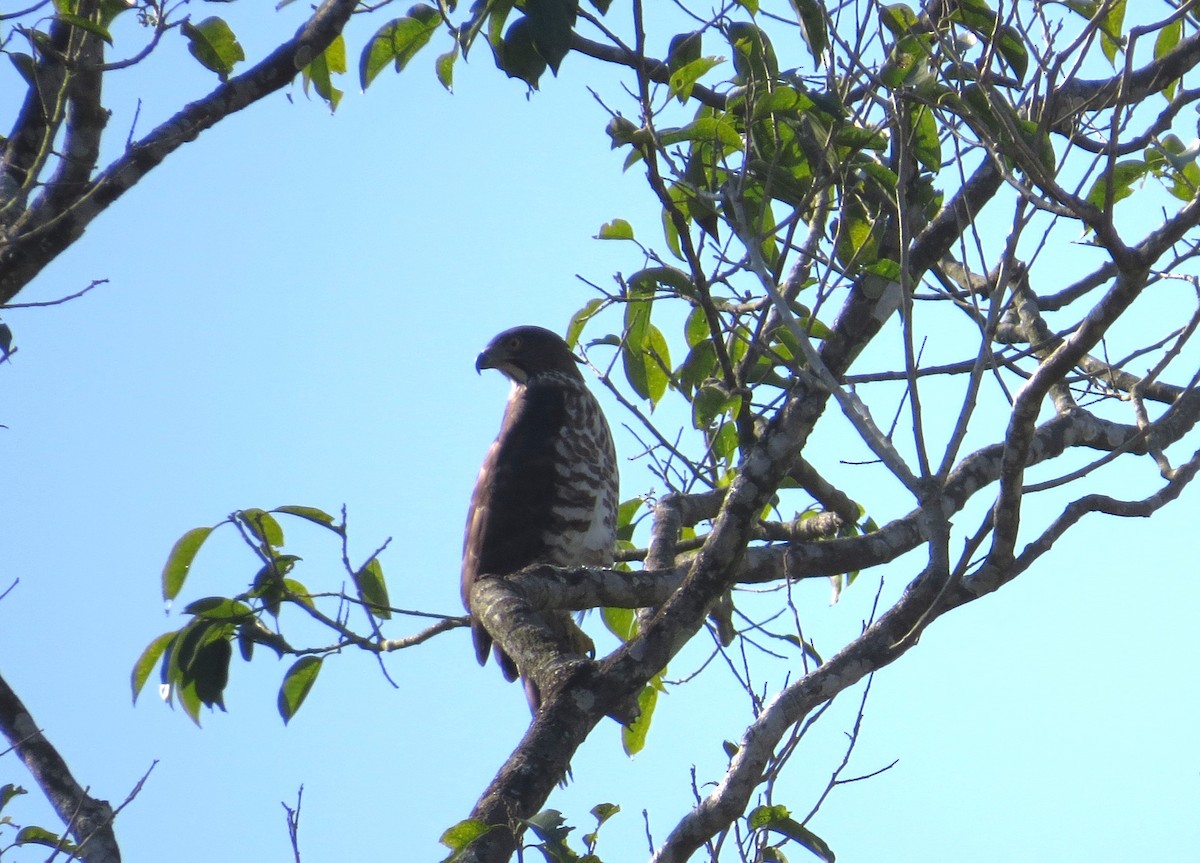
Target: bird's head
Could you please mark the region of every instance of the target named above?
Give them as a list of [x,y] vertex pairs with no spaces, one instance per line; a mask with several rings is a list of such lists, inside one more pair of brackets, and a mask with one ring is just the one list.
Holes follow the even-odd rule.
[[537,326],[519,326],[505,331],[494,337],[478,357],[476,363],[477,372],[487,368],[496,369],[518,384],[523,384],[532,377],[549,372],[558,372],[575,378],[583,379],[577,365],[581,361],[573,354],[565,341],[552,331]]

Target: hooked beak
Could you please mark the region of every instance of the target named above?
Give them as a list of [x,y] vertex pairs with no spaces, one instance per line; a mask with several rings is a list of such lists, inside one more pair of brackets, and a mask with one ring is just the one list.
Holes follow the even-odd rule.
[[476,360],[475,366],[477,373],[481,373],[485,369],[490,369],[497,368],[497,364],[491,350],[486,349],[479,354]]

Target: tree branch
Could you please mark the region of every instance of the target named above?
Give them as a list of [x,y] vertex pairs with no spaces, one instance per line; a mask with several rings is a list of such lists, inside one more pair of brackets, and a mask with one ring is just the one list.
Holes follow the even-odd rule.
[[27,768],[67,828],[78,847],[77,856],[86,863],[120,863],[120,852],[112,826],[114,812],[107,801],[92,798],[76,781],[65,761],[54,747],[43,735],[27,709],[4,679],[0,676],[0,729]]
[[59,254],[80,237],[91,221],[182,145],[193,140],[220,121],[287,85],[312,59],[324,51],[341,32],[357,4],[357,0],[324,0],[298,33],[249,70],[220,85],[207,96],[188,105],[129,149],[91,182],[80,188],[68,205],[63,205],[56,192],[48,192],[31,206],[20,235],[0,250],[0,305],[8,302]]

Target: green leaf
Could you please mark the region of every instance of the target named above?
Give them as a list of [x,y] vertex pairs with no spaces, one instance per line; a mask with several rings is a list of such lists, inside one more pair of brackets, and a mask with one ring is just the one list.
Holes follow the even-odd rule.
[[458,56],[458,46],[456,42],[454,47],[449,51],[439,56],[435,63],[435,69],[439,82],[444,86],[447,91],[453,92],[453,74],[454,66]]
[[193,602],[184,608],[183,612],[210,620],[225,621],[239,621],[254,615],[251,608],[243,602],[219,596],[213,596],[200,599]]
[[17,52],[6,52],[15,69],[23,79],[26,85],[30,87],[35,86],[36,64],[32,57],[28,54]]
[[510,77],[524,80],[530,88],[536,90],[540,78],[547,66],[546,60],[535,45],[534,26],[528,17],[523,17],[514,22],[505,34],[496,55],[497,66]]
[[[818,665],[824,664],[824,660],[812,645],[812,644],[792,634],[786,634],[781,637],[798,648]],[[833,578],[840,578],[840,576],[834,576]]]
[[504,26],[511,11],[515,4],[514,0],[489,0],[484,4],[476,4],[488,18],[488,40],[493,50],[497,55],[497,65],[499,66],[500,60],[499,55],[502,51],[504,38]]
[[13,841],[14,845],[19,846],[33,844],[59,849],[72,853],[77,850],[77,846],[65,837],[61,837],[44,828],[36,826],[27,826],[18,831]]
[[822,65],[823,54],[828,47],[828,35],[824,13],[821,5],[815,0],[791,0],[791,4],[797,15],[801,29],[801,35],[814,58],[818,68]]
[[255,626],[252,621],[238,627],[236,635],[240,654],[244,662],[250,662],[252,659],[254,646],[257,641],[255,633]]
[[644,748],[656,705],[659,692],[662,688],[662,681],[665,668],[651,679],[639,695],[638,702],[640,712],[636,719],[628,725],[622,727],[622,743],[625,753],[629,756],[635,755]]
[[199,727],[201,725],[200,718],[201,701],[197,693],[194,679],[189,680],[174,687],[174,694],[185,714],[190,719]]
[[189,52],[205,67],[215,72],[222,81],[226,81],[233,70],[235,64],[245,59],[244,51],[232,30],[224,20],[216,16],[207,18],[195,25],[185,18],[181,26],[181,32],[189,41]]
[[267,512],[257,507],[238,511],[235,515],[257,541],[266,546],[277,547],[284,545],[284,533],[277,520]]
[[137,697],[144,686],[155,666],[160,660],[168,646],[178,635],[178,631],[171,631],[156,637],[143,651],[135,663],[131,675],[132,700],[136,704]]
[[653,290],[653,284],[647,280],[638,279],[639,273],[630,278],[627,283],[629,296],[624,315],[624,328],[621,341],[621,357],[626,378],[639,397],[647,400],[650,392],[645,369],[645,356]]
[[565,863],[576,857],[566,844],[566,839],[572,828],[566,826],[566,818],[556,809],[544,809],[523,821],[541,842],[539,849],[549,862],[556,863]]
[[571,317],[567,330],[565,339],[570,347],[574,349],[585,326],[605,305],[606,300],[597,298],[589,301]]
[[223,693],[228,681],[230,659],[232,655],[232,646],[228,637],[218,637],[209,641],[197,650],[187,670],[187,676],[194,685],[196,696],[203,705],[211,707],[215,705],[224,710]]
[[690,312],[685,325],[685,336],[686,342],[690,348],[695,348],[698,344],[709,341],[711,335],[706,312],[701,306],[697,305]]
[[929,51],[928,38],[906,35],[896,41],[889,51],[888,60],[880,74],[880,79],[884,85],[890,89],[897,89],[917,84],[924,80],[929,70]]
[[0,786],[0,812],[13,798],[29,793],[23,787],[10,783]]
[[717,355],[715,347],[711,341],[704,340],[692,347],[684,361],[675,371],[675,377],[686,393],[697,389],[716,373]]
[[931,109],[925,105],[915,104],[911,110],[910,117],[913,153],[921,164],[928,170],[936,173],[940,169],[942,159],[938,125]]
[[[685,260],[681,249],[679,231],[669,208],[665,207],[662,210],[662,220],[665,239],[669,248],[677,259]],[[674,186],[670,189],[672,199],[677,199],[676,190],[679,186]],[[680,207],[683,214],[687,217],[687,209]]]
[[316,656],[304,656],[291,666],[285,676],[278,695],[277,708],[286,725],[296,713],[309,693],[321,669],[322,659]]
[[56,17],[64,22],[98,36],[112,46],[113,41],[108,29],[100,24],[78,15],[63,12],[59,12]]
[[693,31],[676,34],[669,43],[667,62],[668,70],[673,73],[699,59],[702,54],[702,31]]
[[634,240],[634,232],[629,222],[620,218],[616,218],[602,225],[595,239],[611,240],[615,239]]
[[733,22],[726,27],[726,34],[733,51],[733,61],[735,69],[734,83],[744,85],[753,82],[761,84],[777,79],[779,75],[779,67],[773,47],[767,34],[760,27],[748,22]]
[[724,62],[724,58],[717,56],[708,56],[695,59],[671,71],[668,81],[669,95],[678,99],[680,103],[686,102],[690,97],[695,86],[701,78],[714,68]]
[[310,592],[305,585],[296,580],[289,578],[283,578],[283,587],[291,594],[291,598],[309,608],[315,608],[315,603]]
[[897,39],[901,38],[920,26],[920,21],[914,10],[906,4],[902,3],[883,5],[880,11],[880,21]]
[[698,429],[705,429],[710,428],[716,418],[723,414],[732,414],[740,407],[741,401],[740,397],[735,394],[731,395],[726,389],[715,381],[711,381],[702,385],[697,391],[692,401],[692,418],[694,427]]
[[784,805],[761,805],[755,808],[747,817],[748,826],[753,830],[768,828],[790,817],[790,812]]
[[1200,189],[1200,168],[1194,161],[1187,164],[1177,172],[1173,178],[1171,189],[1171,194],[1181,200],[1186,201],[1192,200]]
[[[1160,30],[1156,39],[1154,49],[1154,59],[1158,60],[1173,50],[1181,41],[1183,33],[1183,19],[1178,19],[1165,26]],[[1169,102],[1173,99],[1179,83],[1179,78],[1169,82],[1162,92]]]
[[[380,72],[390,63],[394,63],[396,72],[402,71],[420,49],[428,43],[441,22],[440,16],[434,7],[424,4],[417,4],[411,8],[406,16],[394,20],[381,27],[367,44],[360,58],[359,70],[361,87],[364,91]],[[450,88],[444,79],[442,84]]]
[[575,0],[525,0],[525,14],[534,48],[556,76],[563,58],[569,51],[572,31],[575,23],[577,6]]
[[1116,0],[1108,7],[1108,11],[1100,23],[1102,51],[1109,62],[1115,66],[1116,55],[1124,46],[1123,24],[1126,7],[1126,0]]
[[866,149],[882,151],[888,147],[888,138],[878,130],[850,124],[839,127],[833,137],[832,142],[835,146],[861,150]]
[[162,679],[171,686],[186,714],[199,725],[199,707],[216,705],[224,709],[222,694],[228,679],[228,667],[232,652],[230,641],[234,628],[227,624],[197,617],[180,631],[164,653]]
[[999,28],[999,37],[992,39],[1002,57],[1012,70],[1018,81],[1024,81],[1029,66],[1029,56],[1020,31],[1009,25],[1004,25]]
[[769,830],[783,835],[797,842],[826,863],[835,863],[835,856],[826,843],[798,822],[792,818],[787,807],[778,804],[769,806],[763,805],[755,808],[747,817],[748,826],[753,830]]
[[631,541],[633,532],[636,526],[634,518],[645,502],[642,497],[635,497],[619,504],[617,514],[617,536],[619,540]]
[[634,635],[636,631],[636,619],[634,611],[630,609],[610,607],[602,607],[601,612],[601,620],[610,632],[624,642],[629,641]]
[[1144,152],[1147,166],[1156,176],[1170,181],[1169,192],[1181,200],[1190,201],[1200,187],[1200,169],[1196,165],[1197,145],[1187,146],[1176,134],[1166,134],[1156,146],[1148,147]]
[[445,830],[439,839],[440,843],[449,848],[454,852],[441,863],[452,863],[460,858],[462,852],[466,850],[474,841],[494,829],[496,825],[489,825],[477,819],[466,819]]
[[706,143],[718,142],[732,150],[740,150],[743,145],[743,138],[730,114],[723,113],[717,116],[703,116],[680,128],[662,130],[659,135],[660,143],[665,146],[691,141]]
[[665,394],[669,381],[669,375],[667,370],[671,368],[671,363],[668,344],[662,332],[655,326],[651,325],[648,330],[648,337],[646,350],[644,357],[647,384],[651,406],[656,406]]
[[1063,5],[1083,18],[1089,21],[1094,18],[1101,8],[1103,0],[1064,0]]
[[836,253],[839,259],[848,270],[855,271],[877,260],[881,229],[876,222],[876,213],[870,211],[860,195],[850,191],[843,202],[837,234]]
[[711,450],[713,455],[720,464],[731,464],[738,445],[736,426],[733,422],[722,422],[715,435],[711,436]]
[[665,393],[668,382],[666,369],[670,368],[669,350],[664,336],[658,328],[649,323],[649,301],[633,301],[627,305],[625,338],[623,338],[621,354],[624,371],[631,386],[640,397],[649,401],[653,408]]
[[381,564],[377,558],[373,558],[354,574],[355,584],[363,601],[367,603],[369,611],[375,616],[381,619],[390,619],[391,613],[389,608],[390,603]]
[[825,863],[835,863],[836,856],[825,841],[802,825],[792,821],[790,829],[786,831],[786,835],[796,841]]
[[600,803],[593,807],[590,812],[597,822],[596,827],[592,832],[583,835],[582,839],[589,853],[587,857],[583,858],[579,863],[600,863],[599,858],[594,857],[594,852],[598,837],[598,833],[603,824],[615,815],[620,812],[620,806],[609,803]]
[[655,296],[655,286],[663,288],[669,293],[674,293],[686,297],[695,296],[696,292],[695,287],[689,275],[678,268],[667,266],[656,266],[642,269],[630,276],[628,280],[636,295],[650,297]]
[[[793,87],[785,85],[779,85],[763,95],[755,101],[753,109],[753,118],[757,120],[779,113],[799,116],[816,106],[813,100]],[[772,135],[777,131],[772,129]]]
[[548,863],[569,863],[578,859],[574,852],[567,846],[567,838],[573,828],[566,825],[566,819],[559,810],[546,809],[523,821],[540,841],[538,847]]
[[613,816],[620,812],[620,806],[615,804],[607,803],[602,803],[595,806],[590,810],[590,814],[597,819],[598,827],[602,825]]
[[1100,210],[1106,210],[1108,206],[1108,198],[1111,188],[1112,204],[1133,195],[1132,185],[1142,179],[1150,168],[1144,160],[1124,160],[1114,165],[1111,171],[1106,172],[1094,182],[1086,197],[1088,203]]
[[1156,38],[1153,55],[1155,60],[1159,60],[1177,46],[1182,37],[1183,29],[1183,21],[1180,17],[1160,29]]
[[318,94],[330,107],[331,111],[336,111],[344,92],[333,85],[333,75],[347,72],[346,49],[343,37],[339,34],[324,52],[315,57],[310,64],[301,70],[306,92],[310,83]]
[[131,9],[136,8],[137,4],[132,0],[101,0],[99,5],[101,22],[106,28],[119,15]]
[[208,527],[199,527],[186,532],[175,544],[168,557],[162,573],[162,593],[164,601],[171,601],[178,595],[188,575],[192,564],[198,551],[214,528]]
[[270,512],[292,515],[309,521],[324,527],[330,528],[340,533],[333,516],[318,508],[306,506],[287,505],[272,509]]
[[262,600],[263,608],[274,617],[278,617],[283,599],[283,593],[281,577],[285,572],[290,570],[290,565],[280,559],[272,559],[263,565],[256,574],[251,585],[251,596]]

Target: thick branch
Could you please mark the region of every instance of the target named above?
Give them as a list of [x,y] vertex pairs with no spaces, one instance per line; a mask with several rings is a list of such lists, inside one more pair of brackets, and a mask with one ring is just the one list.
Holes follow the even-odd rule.
[[[82,190],[94,171],[99,155],[101,135],[109,117],[101,104],[102,74],[100,70],[104,57],[104,43],[101,36],[79,27],[72,27],[70,59],[66,90],[67,102],[66,131],[61,160],[58,168],[48,184],[48,206],[54,209],[64,208]],[[79,4],[77,14],[94,19],[98,19],[97,2]]]
[[0,729],[29,771],[63,822],[78,847],[76,855],[86,863],[120,863],[120,852],[112,827],[113,811],[108,802],[92,798],[76,781],[64,759],[42,733],[24,705],[4,679],[0,676]]
[[131,147],[90,183],[85,184],[67,207],[61,206],[49,194],[31,209],[27,229],[0,252],[0,305],[8,302],[51,261],[80,237],[92,220],[137,183],[171,153],[223,119],[287,85],[316,56],[323,52],[342,31],[358,0],[325,0],[297,34],[252,68],[222,84],[204,98],[190,104]]
[[1163,89],[1169,82],[1177,80],[1200,63],[1200,32],[1184,39],[1172,50],[1139,69],[1127,73],[1123,68],[1110,78],[1095,80],[1070,80],[1055,88],[1047,100],[1047,109],[1054,127],[1073,126],[1080,113],[1137,104]]
[[10,225],[23,210],[23,202],[50,153],[51,144],[64,117],[64,97],[66,69],[61,60],[73,27],[60,18],[55,18],[50,25],[50,50],[42,50],[33,66],[30,83],[4,150],[3,172],[0,176],[0,225]]

